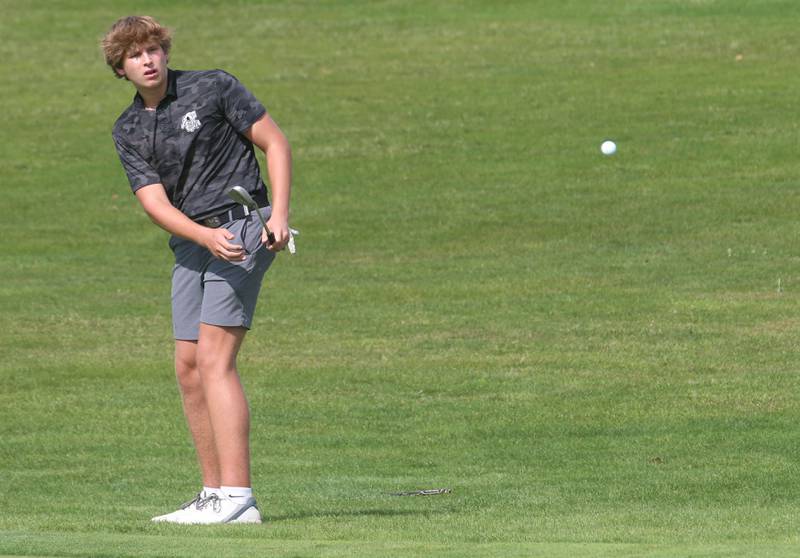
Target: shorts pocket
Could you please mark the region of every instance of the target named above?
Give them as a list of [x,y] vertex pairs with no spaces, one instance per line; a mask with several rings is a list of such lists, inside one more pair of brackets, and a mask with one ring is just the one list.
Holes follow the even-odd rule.
[[[242,233],[242,241],[245,251],[248,255],[256,252],[262,245],[261,239],[262,237],[263,225],[257,215],[252,214],[243,220]],[[271,213],[269,207],[260,209],[265,220],[269,219]]]

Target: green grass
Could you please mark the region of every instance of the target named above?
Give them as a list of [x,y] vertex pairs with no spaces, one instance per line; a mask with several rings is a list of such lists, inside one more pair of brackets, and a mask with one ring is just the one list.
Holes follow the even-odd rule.
[[[758,556],[795,556],[798,537],[800,401],[797,390],[800,260],[795,240],[800,197],[795,114],[798,3],[764,0],[349,2],[104,2],[0,0],[0,96],[4,101],[0,156],[4,216],[0,221],[0,554],[23,556]],[[222,67],[236,75],[262,99],[293,143],[296,168],[292,223],[302,231],[296,257],[282,256],[269,273],[255,323],[239,362],[252,408],[254,485],[269,523],[257,528],[156,526],[148,522],[197,490],[198,477],[172,374],[169,299],[170,256],[165,234],[150,223],[129,191],[110,138],[111,126],[134,92],[104,67],[96,42],[113,20],[128,13],[150,13],[176,30],[172,67],[186,69]],[[397,498],[392,491],[447,486],[454,492],[438,498]],[[608,137],[618,142],[617,156],[600,156],[599,144]]]

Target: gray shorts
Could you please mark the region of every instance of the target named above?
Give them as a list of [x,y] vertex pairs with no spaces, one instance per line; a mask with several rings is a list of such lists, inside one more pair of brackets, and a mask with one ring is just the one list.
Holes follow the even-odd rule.
[[[168,243],[176,256],[172,279],[172,310],[174,338],[181,340],[197,340],[199,336],[199,326],[201,322],[213,325],[250,328],[263,277],[276,255],[261,244],[261,223],[254,213],[245,218],[222,225],[236,236],[229,242],[244,246],[247,257],[243,262],[232,263],[217,259],[206,249],[188,240],[173,236]],[[270,218],[270,206],[260,209],[266,220]]]

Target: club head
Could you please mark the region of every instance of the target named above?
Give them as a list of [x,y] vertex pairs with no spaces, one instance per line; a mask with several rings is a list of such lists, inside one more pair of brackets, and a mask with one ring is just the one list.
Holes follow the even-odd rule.
[[251,209],[259,209],[256,203],[246,190],[240,186],[234,186],[227,192],[228,196],[236,202],[247,207]]

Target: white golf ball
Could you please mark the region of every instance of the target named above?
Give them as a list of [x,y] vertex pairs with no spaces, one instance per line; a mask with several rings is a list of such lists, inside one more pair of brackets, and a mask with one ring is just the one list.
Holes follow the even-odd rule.
[[602,143],[600,148],[602,153],[605,155],[611,155],[615,153],[617,149],[616,145],[612,140],[607,140]]

